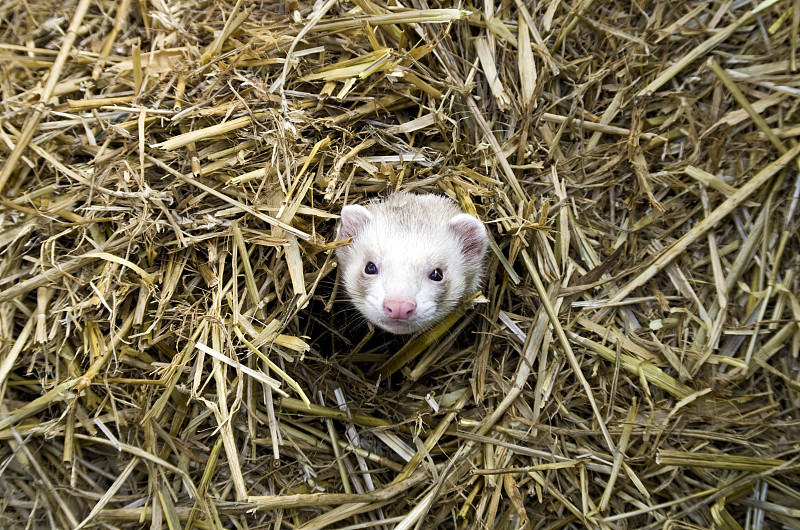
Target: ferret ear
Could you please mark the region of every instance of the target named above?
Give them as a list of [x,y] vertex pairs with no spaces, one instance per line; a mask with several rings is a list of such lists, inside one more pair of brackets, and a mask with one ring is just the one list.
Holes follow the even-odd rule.
[[350,237],[355,237],[372,219],[372,214],[364,207],[360,205],[348,205],[343,208],[341,212],[341,225],[339,239],[346,239]]
[[480,262],[485,256],[488,244],[488,237],[484,225],[477,219],[471,215],[463,213],[455,216],[449,221],[449,226],[458,237],[462,245],[462,251],[467,258],[476,262]]

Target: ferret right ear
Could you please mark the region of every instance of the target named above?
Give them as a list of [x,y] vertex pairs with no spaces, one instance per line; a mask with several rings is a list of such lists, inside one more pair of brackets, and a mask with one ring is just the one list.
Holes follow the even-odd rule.
[[458,237],[461,243],[464,256],[476,263],[482,261],[486,253],[488,245],[488,237],[483,223],[471,215],[462,213],[455,216],[450,220],[449,225],[451,229]]
[[364,207],[360,205],[348,205],[343,208],[341,212],[341,225],[339,239],[346,239],[350,237],[355,237],[372,219],[372,214]]

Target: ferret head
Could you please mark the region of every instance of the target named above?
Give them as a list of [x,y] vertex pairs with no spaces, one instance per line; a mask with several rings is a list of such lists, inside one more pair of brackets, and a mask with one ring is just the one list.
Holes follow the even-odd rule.
[[483,224],[473,216],[463,213],[454,202],[443,196],[396,193],[384,201],[371,203],[366,206],[352,205],[344,207],[341,213],[340,239],[353,237],[354,243],[336,250],[344,286],[351,301],[368,320],[387,331],[400,334],[409,333],[430,327],[453,310],[461,300],[477,291],[482,276],[488,238]]

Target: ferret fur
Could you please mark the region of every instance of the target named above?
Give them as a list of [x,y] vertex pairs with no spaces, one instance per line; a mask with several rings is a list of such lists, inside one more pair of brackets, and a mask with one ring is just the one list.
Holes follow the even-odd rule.
[[449,313],[466,297],[477,291],[482,280],[488,237],[484,226],[477,218],[462,212],[455,202],[445,196],[397,192],[382,201],[374,201],[364,205],[346,205],[341,212],[340,239],[353,238],[353,243],[336,249],[344,287],[349,299],[367,319],[382,329],[399,334],[410,333],[429,328]]

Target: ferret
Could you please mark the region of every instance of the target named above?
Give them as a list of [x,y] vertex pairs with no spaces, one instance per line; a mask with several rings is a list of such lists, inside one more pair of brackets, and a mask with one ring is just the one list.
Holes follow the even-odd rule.
[[488,238],[484,224],[474,216],[464,213],[455,202],[445,196],[398,192],[381,201],[373,201],[365,205],[348,205],[341,210],[340,239],[353,238],[353,242],[336,250],[344,288],[351,302],[370,322],[391,333],[406,334],[429,328],[452,311],[466,297],[476,292],[482,280]]

